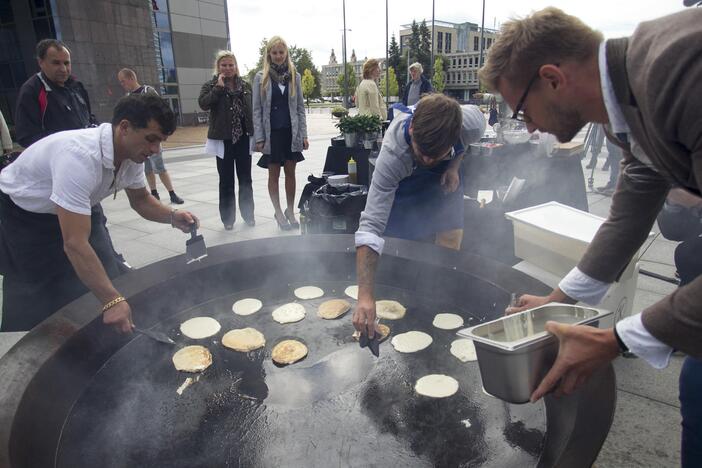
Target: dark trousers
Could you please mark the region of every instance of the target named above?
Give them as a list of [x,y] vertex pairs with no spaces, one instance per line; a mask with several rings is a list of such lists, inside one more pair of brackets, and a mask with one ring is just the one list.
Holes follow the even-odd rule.
[[239,209],[243,218],[247,220],[254,220],[254,205],[251,172],[251,155],[249,149],[249,137],[244,135],[233,145],[231,140],[224,140],[224,158],[216,158],[219,177],[219,206],[220,216],[224,225],[233,224],[236,219],[236,206],[235,183],[234,177],[235,173],[239,183]]
[[[681,405],[682,427],[681,458],[681,464],[683,468],[702,467],[702,361],[687,356],[682,367],[679,382],[679,398]],[[675,252],[675,261],[681,280],[681,287],[687,284],[702,274],[702,239],[698,237],[692,237],[679,244]]]
[[[63,242],[57,215],[29,213],[15,205],[8,196],[0,191],[0,271],[3,275],[3,298],[1,331],[22,331],[29,330],[65,305],[89,291],[77,276],[63,249]],[[109,237],[103,225],[101,210],[91,214],[91,231],[89,242],[103,265],[109,277],[113,278],[121,274],[120,263],[114,255]]]

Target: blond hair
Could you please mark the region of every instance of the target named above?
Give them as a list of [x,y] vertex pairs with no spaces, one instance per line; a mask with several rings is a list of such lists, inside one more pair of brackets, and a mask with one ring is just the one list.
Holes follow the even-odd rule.
[[219,75],[219,65],[222,60],[226,58],[231,58],[234,62],[236,70],[236,75],[234,76],[239,76],[239,72],[237,60],[235,56],[232,51],[226,50],[221,50],[217,52],[215,57],[214,68],[214,75]]
[[414,62],[409,66],[409,70],[413,70],[416,69],[421,75],[423,72],[423,68],[422,64],[418,62]]
[[123,68],[118,72],[118,76],[121,76],[120,75],[126,79],[132,80],[136,80],[137,78],[136,73],[131,69],[127,68]]
[[291,96],[295,96],[296,92],[296,72],[295,67],[290,58],[289,51],[287,44],[281,36],[273,36],[267,43],[264,57],[262,74],[261,93],[262,97],[266,93],[270,80],[270,69],[271,65],[270,52],[274,46],[281,45],[285,48],[286,52],[287,67],[290,73],[290,87],[289,91]]
[[525,86],[542,65],[560,63],[569,60],[585,61],[591,58],[597,53],[599,45],[603,40],[602,34],[588,26],[575,16],[569,15],[556,7],[548,7],[521,19],[513,19],[503,24],[497,39],[488,51],[487,62],[479,71],[480,82],[491,90],[496,90],[499,79],[507,79],[512,85]]
[[379,61],[376,59],[369,59],[364,63],[363,68],[363,78],[366,79],[371,79],[371,75],[375,68],[380,68]]

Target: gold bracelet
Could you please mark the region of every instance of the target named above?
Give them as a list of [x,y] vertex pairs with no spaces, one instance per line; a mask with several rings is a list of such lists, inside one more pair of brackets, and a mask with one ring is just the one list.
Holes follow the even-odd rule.
[[121,302],[126,301],[125,297],[121,296],[119,296],[105,304],[102,308],[102,312],[106,311],[117,304]]

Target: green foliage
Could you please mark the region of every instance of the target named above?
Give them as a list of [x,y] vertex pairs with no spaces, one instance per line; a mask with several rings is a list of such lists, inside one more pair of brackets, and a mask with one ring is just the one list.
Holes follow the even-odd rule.
[[303,75],[301,79],[302,83],[301,84],[303,92],[303,95],[306,99],[309,108],[309,100],[313,93],[314,93],[316,81],[310,69],[305,69]]
[[417,61],[422,64],[425,76],[432,76],[432,69],[433,71],[431,60],[431,32],[427,25],[425,20],[423,20],[419,27],[419,34],[420,40],[419,47],[416,53]]
[[[401,85],[398,89],[397,96],[401,92],[404,85],[407,72],[407,64],[406,55],[400,53],[400,49],[393,34],[388,51],[388,66],[395,71],[395,77],[397,82]],[[385,87],[383,85],[381,91],[384,91]],[[390,96],[394,95],[391,91]]]
[[368,133],[374,133],[380,131],[382,127],[382,122],[380,117],[376,115],[371,115],[365,114],[353,117],[356,121],[357,128],[360,129],[357,131]]
[[331,113],[334,117],[340,118],[348,115],[348,110],[342,106],[334,106],[336,107],[332,108]]
[[380,131],[382,127],[382,122],[379,116],[375,115],[358,115],[354,116],[342,116],[340,121],[335,125],[342,133],[372,133]]
[[355,133],[359,131],[359,128],[355,117],[351,117],[347,115],[341,117],[340,121],[335,125],[340,131],[346,134],[351,133]]
[[432,85],[434,89],[438,94],[444,91],[445,85],[445,78],[444,71],[443,60],[441,56],[437,56],[434,65],[434,73],[432,77]]
[[[395,71],[391,66],[388,70],[389,96],[398,96],[399,91],[399,87],[395,72]],[[381,80],[379,87],[382,95],[384,96],[386,92],[385,74],[383,74]]]
[[340,95],[353,95],[355,91],[356,85],[356,77],[352,66],[348,62],[346,65],[348,85],[346,89],[344,86],[344,73],[340,72],[337,78],[337,83],[340,89]]

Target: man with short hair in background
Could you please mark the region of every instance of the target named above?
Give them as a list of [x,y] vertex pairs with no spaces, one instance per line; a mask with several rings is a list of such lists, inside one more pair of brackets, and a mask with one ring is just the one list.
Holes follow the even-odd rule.
[[[184,200],[175,193],[172,182],[163,162],[162,150],[158,154],[154,154],[144,162],[144,168],[147,181],[152,195],[158,200],[160,199],[156,185],[156,179],[154,174],[158,174],[161,181],[168,191],[171,203],[176,204],[183,204]],[[160,95],[152,86],[139,84],[136,73],[132,70],[128,68],[124,68],[118,72],[118,80],[123,89],[129,94],[148,94]]]
[[418,61],[409,66],[410,80],[406,85],[404,91],[402,102],[405,106],[412,106],[416,104],[423,95],[434,91],[430,81],[423,76],[423,67]]

